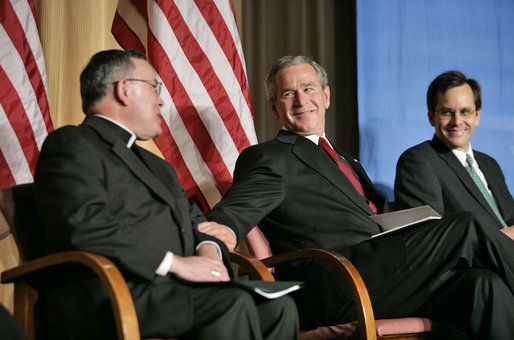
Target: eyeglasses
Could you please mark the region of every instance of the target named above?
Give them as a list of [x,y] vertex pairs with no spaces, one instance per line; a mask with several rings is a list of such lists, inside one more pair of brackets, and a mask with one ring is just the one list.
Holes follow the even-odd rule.
[[450,119],[451,117],[455,117],[458,112],[460,116],[460,117],[464,119],[469,119],[473,117],[476,112],[476,109],[474,109],[464,108],[464,109],[457,111],[449,109],[443,109],[435,111],[439,116],[442,119]]
[[[143,82],[153,87],[154,88],[157,95],[161,95],[160,94],[162,87],[162,83],[155,80],[154,81],[141,79],[130,78],[126,78],[125,80],[130,81],[136,81]],[[111,83],[114,85],[118,83],[120,81],[118,81]]]

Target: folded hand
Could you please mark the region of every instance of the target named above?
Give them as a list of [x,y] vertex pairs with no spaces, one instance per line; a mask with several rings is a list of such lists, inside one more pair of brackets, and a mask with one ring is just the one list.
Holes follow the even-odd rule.
[[175,275],[176,277],[186,281],[203,282],[207,282],[226,281],[230,280],[228,272],[223,262],[219,257],[215,249],[216,256],[212,256],[208,253],[189,257],[183,257],[176,255],[174,255],[173,261],[171,266],[169,272]]
[[225,243],[230,252],[236,247],[237,241],[234,232],[228,227],[224,225],[211,221],[206,221],[208,222],[203,222],[198,225],[198,230],[203,233],[213,236]]

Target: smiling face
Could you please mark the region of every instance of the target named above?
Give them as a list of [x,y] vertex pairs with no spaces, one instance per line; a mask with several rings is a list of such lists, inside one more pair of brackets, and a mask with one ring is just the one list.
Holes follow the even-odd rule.
[[[164,105],[163,101],[157,93],[155,88],[149,84],[142,81],[125,81],[128,88],[128,94],[127,109],[124,115],[122,124],[135,133],[138,139],[142,140],[146,140],[154,138],[158,136],[162,133],[160,108]],[[147,61],[141,59],[131,58],[135,66],[130,78],[141,79],[155,82],[156,78],[152,68]]]
[[325,128],[325,113],[330,104],[330,91],[328,86],[323,88],[313,67],[307,63],[300,64],[288,67],[280,71],[276,76],[275,82],[276,86],[276,99],[269,101],[270,108],[275,116],[279,119],[286,130],[297,133],[301,135],[316,135],[321,136]]
[[[469,148],[469,142],[474,133],[477,126],[479,126],[481,110],[479,109],[468,118],[463,118],[460,113],[464,111],[472,111],[476,109],[472,88],[467,84],[448,89],[444,94],[440,92],[437,95],[437,104],[434,112],[429,111],[428,115],[431,125],[435,127],[437,137],[444,143],[452,149],[457,149],[466,152]],[[445,111],[454,111],[454,114],[448,117],[444,117],[438,112]]]

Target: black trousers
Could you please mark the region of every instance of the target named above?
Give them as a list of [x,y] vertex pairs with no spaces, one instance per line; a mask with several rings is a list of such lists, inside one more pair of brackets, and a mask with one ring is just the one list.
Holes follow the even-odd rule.
[[[188,294],[188,300],[192,308],[172,308],[176,313],[157,313],[154,309],[156,304],[163,305],[173,303],[164,298],[166,294],[156,294],[157,302],[139,308],[138,319],[142,338],[216,339],[277,339],[296,339],[299,327],[297,309],[295,303],[289,296],[268,300],[240,288],[221,285],[192,285],[184,284],[183,294]],[[43,335],[37,340],[74,339],[112,339],[116,337],[110,304],[105,291],[96,278],[88,279],[73,280],[65,285],[60,285],[52,289],[46,289],[41,306],[39,316]],[[163,279],[163,285],[172,284]],[[162,288],[161,293],[167,291]],[[184,316],[189,312],[193,314]],[[163,308],[159,310],[170,310]]]
[[[375,318],[394,318],[412,316],[422,316],[441,321],[449,321],[469,332],[470,337],[480,339],[514,339],[514,241],[499,231],[497,226],[484,225],[472,214],[465,213],[452,215],[439,221],[427,223],[387,236],[401,239],[405,245],[406,261],[400,269],[380,279],[363,277],[373,303]],[[311,283],[295,296],[303,325],[309,327],[346,322],[356,320],[356,315],[347,286],[340,275],[329,264],[313,261],[307,267],[310,273],[302,278]],[[366,266],[389,266],[387,257],[371,257]],[[376,239],[364,242],[373,247],[380,247],[384,240]]]
[[191,331],[179,337],[183,339],[221,339],[274,339],[278,340],[285,339],[296,339],[299,326],[296,307],[292,299],[288,296],[277,299],[268,300],[252,294],[239,288],[206,287],[197,289],[193,294],[193,301],[195,308],[195,320]]
[[449,321],[468,331],[471,337],[479,339],[514,339],[514,241],[499,231],[496,226],[482,224],[472,214],[457,214],[437,223],[432,223],[424,227],[403,233],[396,237],[404,237],[407,251],[407,262],[402,271],[390,277],[384,286],[397,286],[393,291],[384,291],[377,288],[370,292],[375,308],[376,316],[380,318],[414,315],[425,316],[434,320]]

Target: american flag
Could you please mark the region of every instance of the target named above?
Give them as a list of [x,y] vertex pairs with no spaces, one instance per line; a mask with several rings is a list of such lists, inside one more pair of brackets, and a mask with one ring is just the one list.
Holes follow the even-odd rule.
[[188,195],[206,211],[216,203],[231,185],[234,166],[239,153],[248,146],[257,142],[253,121],[253,115],[246,74],[244,58],[231,0],[119,0],[117,10],[113,21],[112,32],[121,46],[126,49],[137,49],[146,53],[164,86],[161,96],[166,104],[161,111],[163,118],[163,134],[154,140],[165,159],[170,162],[177,171],[181,183]]
[[44,57],[37,30],[35,10],[33,0],[0,0],[0,132],[0,187],[23,183],[32,182],[34,169],[42,143],[53,127],[49,112],[47,93],[46,71]]

